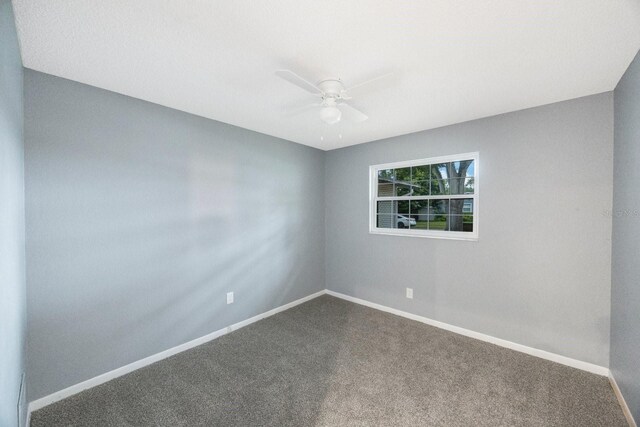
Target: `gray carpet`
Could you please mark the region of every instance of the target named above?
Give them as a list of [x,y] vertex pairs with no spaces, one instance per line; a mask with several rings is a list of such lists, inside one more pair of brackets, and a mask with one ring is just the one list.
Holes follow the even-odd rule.
[[32,426],[391,426],[627,426],[624,417],[606,378],[523,354],[327,296],[323,296],[208,343],[71,397],[32,413]]

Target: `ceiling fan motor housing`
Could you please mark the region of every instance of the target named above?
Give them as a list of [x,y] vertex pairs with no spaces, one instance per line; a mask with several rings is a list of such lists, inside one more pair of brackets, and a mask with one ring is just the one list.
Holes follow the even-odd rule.
[[329,79],[321,81],[316,86],[324,93],[325,97],[340,98],[341,94],[345,89],[343,84],[340,80],[334,79]]

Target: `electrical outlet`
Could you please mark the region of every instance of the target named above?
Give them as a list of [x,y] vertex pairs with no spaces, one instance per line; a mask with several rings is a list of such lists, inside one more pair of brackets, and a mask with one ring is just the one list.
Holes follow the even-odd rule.
[[234,301],[234,293],[232,292],[228,292],[227,295],[227,304],[232,304]]
[[413,289],[411,288],[406,288],[406,298],[413,299]]

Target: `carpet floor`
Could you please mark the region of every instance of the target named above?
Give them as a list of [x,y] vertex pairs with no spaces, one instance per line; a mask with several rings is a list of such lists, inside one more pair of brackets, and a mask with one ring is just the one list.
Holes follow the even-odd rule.
[[415,426],[628,426],[606,378],[462,336],[423,324],[325,295],[224,336],[41,409],[32,414],[31,426]]

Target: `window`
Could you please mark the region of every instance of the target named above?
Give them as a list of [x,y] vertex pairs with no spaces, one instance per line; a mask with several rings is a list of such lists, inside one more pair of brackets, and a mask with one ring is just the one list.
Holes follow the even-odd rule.
[[457,155],[370,166],[370,233],[469,240],[478,240],[478,198],[479,190],[478,167],[479,153],[469,153]]

